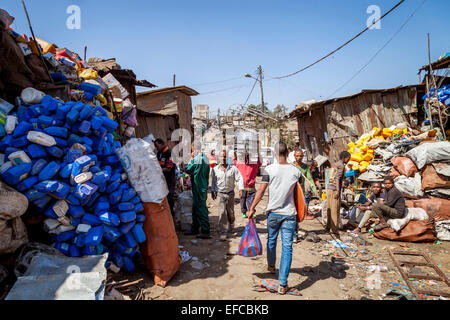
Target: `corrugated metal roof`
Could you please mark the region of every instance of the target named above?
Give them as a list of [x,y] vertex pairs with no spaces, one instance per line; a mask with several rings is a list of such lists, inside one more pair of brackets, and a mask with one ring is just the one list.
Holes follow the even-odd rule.
[[[432,63],[431,66],[433,70],[449,68],[450,66],[450,55],[443,58]],[[419,71],[419,72],[423,70],[429,71],[429,64],[423,66],[422,67]]]
[[289,115],[290,118],[298,116],[306,113],[312,110],[322,107],[327,104],[356,97],[365,93],[387,93],[391,92],[396,91],[402,88],[406,88],[419,87],[423,85],[419,85],[399,86],[394,88],[384,89],[365,89],[358,93],[351,95],[342,97],[319,101],[305,106],[306,108],[299,107],[292,111]]
[[137,92],[137,97],[152,95],[164,94],[167,93],[176,91],[180,91],[185,94],[189,96],[195,96],[199,94],[198,92],[193,89],[190,88],[185,86],[178,86],[174,87],[162,88],[161,89],[146,91],[138,93]]

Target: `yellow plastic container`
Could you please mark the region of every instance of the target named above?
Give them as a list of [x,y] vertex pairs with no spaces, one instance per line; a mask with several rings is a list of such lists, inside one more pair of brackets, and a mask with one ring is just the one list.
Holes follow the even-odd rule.
[[347,164],[348,167],[351,168],[355,165],[359,165],[359,163],[354,161],[349,161]]
[[367,167],[365,166],[359,165],[357,171],[358,169],[360,173],[365,173],[363,172],[367,171]]
[[369,148],[366,146],[362,146],[360,150],[363,154],[367,152]]
[[365,161],[369,162],[374,158],[373,154],[369,153],[368,153],[366,154],[365,154],[363,158],[363,162]]
[[353,142],[350,142],[348,145],[349,149],[355,148],[356,146],[357,145]]
[[359,164],[354,164],[356,165],[353,165],[351,169],[354,170],[359,170]]
[[86,79],[86,80],[95,79],[98,77],[98,72],[96,70],[92,69],[84,69],[79,72],[79,77]]
[[371,136],[374,137],[379,135],[381,131],[381,129],[379,128],[373,128],[371,132]]
[[374,155],[372,154],[374,154],[374,150],[372,149],[368,149],[367,153],[370,154]]
[[401,129],[394,129],[392,133],[393,136],[394,134],[394,136],[399,134],[403,134],[403,130]]
[[324,202],[326,199],[326,193],[324,192],[323,191],[321,197]]
[[350,160],[353,161],[358,162],[358,163],[362,161],[363,159],[363,154],[361,153],[353,153],[351,156]]

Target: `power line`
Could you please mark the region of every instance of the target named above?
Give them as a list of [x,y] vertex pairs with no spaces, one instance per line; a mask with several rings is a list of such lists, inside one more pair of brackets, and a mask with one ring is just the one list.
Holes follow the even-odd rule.
[[399,28],[387,42],[371,57],[367,63],[362,66],[353,76],[337,89],[324,100],[328,99],[343,88],[357,76],[369,65],[386,46],[392,41],[395,37],[406,25],[412,18],[416,13],[424,4],[427,0],[424,0],[412,13],[407,19]]
[[301,69],[292,73],[282,76],[277,77],[273,77],[273,79],[280,79],[289,77],[297,74],[303,71],[304,71],[318,63],[332,55],[360,36],[368,30],[379,21],[380,21],[391,12],[401,5],[405,0],[401,0],[393,7],[383,15],[375,21],[374,21],[372,25],[367,27],[351,39],[346,42],[340,46],[336,49],[321,58]]
[[251,90],[246,100],[243,105],[244,106],[246,105],[255,87],[258,80],[255,80],[255,81]]
[[247,84],[245,85],[235,86],[223,89],[201,93],[200,94],[200,95],[204,95],[214,93],[216,93],[229,90],[239,88],[247,87],[249,85]]
[[238,77],[222,80],[215,81],[202,83],[194,84],[189,85],[191,86],[201,86],[205,85],[221,83],[228,82],[240,79],[242,79],[242,76],[241,76],[239,77]]

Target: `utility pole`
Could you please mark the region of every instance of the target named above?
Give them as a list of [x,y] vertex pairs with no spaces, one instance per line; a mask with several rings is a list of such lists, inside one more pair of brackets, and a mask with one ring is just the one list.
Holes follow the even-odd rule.
[[[258,68],[259,78],[261,93],[261,112],[264,113],[264,104],[263,87],[262,81],[263,79],[262,68],[260,64]],[[262,126],[263,130],[265,128],[264,123],[264,119],[262,119]]]
[[176,77],[175,73],[174,75],[173,73],[173,87],[175,87]]

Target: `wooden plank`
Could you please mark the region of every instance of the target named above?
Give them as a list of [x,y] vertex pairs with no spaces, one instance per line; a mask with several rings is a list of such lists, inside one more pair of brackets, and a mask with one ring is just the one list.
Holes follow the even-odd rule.
[[450,292],[440,291],[433,290],[429,289],[419,289],[416,291],[420,294],[427,294],[435,296],[439,296],[450,297]]
[[423,256],[427,261],[429,263],[432,265],[433,265],[434,270],[440,275],[442,280],[441,281],[445,282],[450,288],[450,281],[448,277],[446,275],[431,259],[427,253],[423,253]]
[[424,266],[428,267],[433,268],[433,265],[432,265],[427,262],[408,261],[404,260],[398,260],[398,261],[400,265],[403,264],[419,266]]
[[145,279],[142,278],[140,279],[131,282],[118,286],[118,288],[130,287],[129,286],[137,284]]
[[388,247],[388,252],[390,256],[397,268],[401,274],[404,280],[408,286],[415,297],[420,300],[422,299],[415,289],[412,285],[412,284],[408,279],[407,275],[399,264],[397,260],[391,250]]
[[407,273],[408,278],[423,279],[427,280],[431,280],[442,281],[442,278],[438,276],[428,275],[413,274]]

